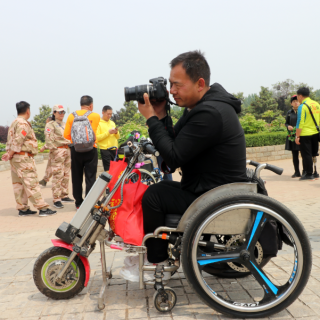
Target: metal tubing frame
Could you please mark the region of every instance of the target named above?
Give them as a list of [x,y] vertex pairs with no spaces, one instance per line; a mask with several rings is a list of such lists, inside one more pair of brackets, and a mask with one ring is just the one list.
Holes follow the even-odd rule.
[[104,295],[106,288],[108,284],[107,270],[106,263],[106,257],[105,252],[104,241],[100,241],[100,245],[101,261],[102,271],[103,283],[101,288],[100,291],[98,299],[98,308],[101,310],[103,310],[105,306],[104,301]]

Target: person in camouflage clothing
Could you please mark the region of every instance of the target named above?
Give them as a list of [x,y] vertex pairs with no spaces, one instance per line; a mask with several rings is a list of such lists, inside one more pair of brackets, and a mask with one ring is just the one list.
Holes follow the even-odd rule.
[[2,156],[2,160],[6,161],[10,160],[12,180],[15,198],[19,212],[19,216],[28,216],[36,213],[36,211],[31,211],[28,205],[28,198],[35,208],[39,209],[39,216],[47,216],[56,214],[56,211],[49,210],[49,205],[44,201],[41,193],[34,159],[33,158],[38,152],[38,143],[31,125],[27,120],[30,118],[30,106],[26,101],[22,101],[16,104],[18,116],[12,123],[9,129],[6,148],[7,153]]
[[[42,180],[39,181],[39,184],[45,187],[47,183],[50,179],[52,177],[52,173],[51,162],[50,154],[49,152],[49,157],[46,169],[45,174]],[[48,148],[45,144],[40,150],[40,152],[45,152],[43,151],[48,149]],[[48,117],[46,121],[46,124],[51,121],[52,121],[52,117]]]
[[65,123],[62,121],[66,112],[62,105],[55,105],[53,108],[52,120],[46,124],[45,131],[46,146],[50,151],[50,156],[52,174],[53,178],[52,183],[53,203],[56,208],[64,208],[62,202],[75,202],[68,197],[69,191],[68,192],[71,166],[71,155],[69,145],[70,141],[64,138],[64,133]]

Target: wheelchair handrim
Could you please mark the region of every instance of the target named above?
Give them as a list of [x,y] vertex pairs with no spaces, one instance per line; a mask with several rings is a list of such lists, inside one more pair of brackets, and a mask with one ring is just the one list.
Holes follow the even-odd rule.
[[[211,216],[208,217],[199,227],[194,238],[192,248],[192,255],[191,253],[193,269],[198,280],[201,286],[208,295],[216,302],[224,307],[240,312],[258,312],[267,310],[276,306],[287,299],[288,296],[293,292],[301,277],[303,266],[303,255],[301,243],[296,233],[289,223],[281,216],[274,211],[264,206],[252,204],[237,204],[222,208]],[[201,274],[198,264],[197,253],[198,243],[203,232],[209,223],[220,215],[232,210],[236,210],[237,209],[248,209],[261,211],[270,215],[282,223],[292,236],[294,244],[294,253],[297,259],[297,266],[295,275],[288,289],[280,296],[275,300],[267,304],[260,306],[253,306],[247,307],[235,305],[220,298],[206,283]]]

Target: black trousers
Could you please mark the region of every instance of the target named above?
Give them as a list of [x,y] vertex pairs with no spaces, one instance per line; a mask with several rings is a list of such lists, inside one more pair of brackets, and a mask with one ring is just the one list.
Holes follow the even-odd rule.
[[300,148],[301,154],[303,161],[303,168],[306,172],[307,176],[311,176],[313,172],[313,161],[312,157],[316,156],[318,155],[319,145],[319,135],[318,133],[310,136],[300,136]]
[[299,175],[300,175],[299,162],[299,150],[292,150],[292,156],[294,168],[296,174]]
[[82,188],[83,180],[83,173],[85,174],[86,192],[86,196],[97,179],[96,178],[98,161],[98,156],[97,149],[95,148],[89,152],[81,153],[75,151],[74,147],[71,147],[71,169],[72,175],[73,195],[75,202],[76,207],[80,207],[83,201],[83,195],[82,197],[83,192]]
[[[193,201],[199,196],[188,191],[182,190],[179,182],[165,180],[153,185],[148,188],[143,196],[142,203],[144,223],[144,229],[145,233],[153,233],[155,229],[161,226],[165,226],[165,216],[168,214],[177,214],[182,216]],[[151,239],[146,240],[147,251],[147,255],[149,262],[156,263],[162,262],[168,258],[168,241],[160,239]]]
[[100,149],[101,157],[103,163],[104,171],[109,171],[110,165],[110,161],[114,161],[114,159],[116,155],[116,150],[106,150]]

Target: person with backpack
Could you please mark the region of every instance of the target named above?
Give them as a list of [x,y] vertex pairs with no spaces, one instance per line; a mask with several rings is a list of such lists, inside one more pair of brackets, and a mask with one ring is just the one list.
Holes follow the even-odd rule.
[[98,156],[96,140],[96,133],[100,120],[100,115],[96,113],[92,112],[93,108],[93,101],[92,97],[86,95],[81,97],[80,103],[81,109],[70,114],[67,120],[64,133],[65,138],[71,141],[71,170],[72,174],[73,196],[75,200],[75,204],[77,209],[80,207],[83,201],[83,192],[82,188],[83,180],[83,172],[85,173],[86,189],[86,195],[88,194],[96,179],[98,160]]
[[316,161],[316,156],[318,156],[319,144],[319,133],[320,111],[320,106],[318,102],[314,101],[309,97],[310,93],[310,89],[306,87],[302,87],[297,90],[297,98],[300,104],[298,111],[298,116],[296,130],[296,137],[295,141],[297,145],[300,145],[300,150],[303,161],[303,167],[306,172],[299,180],[313,180],[319,176],[315,171],[313,175],[313,162]]
[[69,147],[70,141],[64,138],[64,132],[65,124],[63,120],[66,111],[62,105],[55,105],[53,108],[52,120],[46,124],[45,131],[45,140],[46,146],[50,151],[50,155],[51,171],[53,176],[52,185],[53,203],[54,207],[60,209],[64,207],[62,202],[66,203],[75,201],[68,197],[69,191],[69,185],[71,161],[70,149]]

